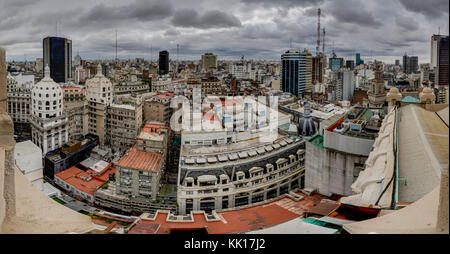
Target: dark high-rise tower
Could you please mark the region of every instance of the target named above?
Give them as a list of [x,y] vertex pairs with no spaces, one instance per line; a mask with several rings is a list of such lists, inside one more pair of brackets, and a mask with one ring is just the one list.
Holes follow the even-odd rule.
[[364,62],[361,58],[360,55],[360,53],[356,53],[355,62],[356,66],[358,66],[365,63]]
[[403,63],[402,65],[403,73],[408,74],[409,74],[409,68],[410,70],[409,63],[409,57],[405,52],[405,55],[403,57]]
[[431,39],[431,68],[434,69],[435,74],[435,78],[434,83],[439,86],[449,86],[449,35],[433,35]]
[[159,53],[159,75],[164,75],[169,73],[169,52],[167,51],[162,51],[160,52]]
[[47,37],[43,39],[43,60],[44,62],[43,67],[48,65],[50,69],[50,75],[52,79],[56,82],[66,82],[72,78],[72,41],[69,39],[58,37]]
[[417,72],[418,68],[418,56],[408,56],[405,52],[405,54],[403,57],[403,66],[402,66],[404,74],[409,74]]
[[346,68],[351,69],[349,70],[353,70],[355,66],[355,62],[352,60],[347,60],[345,63]]
[[281,77],[281,85],[282,91],[291,93],[296,96],[302,96],[302,95],[306,89],[306,53],[303,53],[298,50],[291,49],[285,52],[281,57],[282,70]]

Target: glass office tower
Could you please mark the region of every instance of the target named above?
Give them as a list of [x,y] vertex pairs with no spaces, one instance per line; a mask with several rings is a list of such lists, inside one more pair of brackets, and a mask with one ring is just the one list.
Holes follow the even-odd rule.
[[159,52],[159,73],[160,75],[164,75],[169,73],[169,52],[167,51],[163,51]]
[[43,39],[43,58],[44,62],[43,69],[47,64],[50,68],[50,75],[52,79],[56,82],[66,82],[72,79],[72,41],[68,39],[60,37],[47,37]]
[[302,96],[306,88],[306,54],[299,51],[299,50],[292,49],[285,52],[281,57],[282,68],[281,79],[281,87],[283,92],[288,92],[297,96]]

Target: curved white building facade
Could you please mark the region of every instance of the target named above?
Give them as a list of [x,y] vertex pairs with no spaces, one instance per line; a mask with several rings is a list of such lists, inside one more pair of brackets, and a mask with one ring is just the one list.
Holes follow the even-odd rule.
[[32,126],[32,141],[42,149],[44,155],[49,151],[55,150],[68,141],[68,131],[67,118],[63,111],[63,92],[61,87],[51,79],[49,66],[45,66],[45,77],[31,89],[31,117],[30,121]]

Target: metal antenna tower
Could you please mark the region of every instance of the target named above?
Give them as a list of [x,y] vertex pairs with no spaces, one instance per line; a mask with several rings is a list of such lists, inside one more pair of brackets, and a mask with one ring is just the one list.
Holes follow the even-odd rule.
[[325,28],[323,28],[322,44],[322,53],[325,54]]
[[115,60],[118,60],[117,55],[117,28],[115,31],[116,36],[115,41]]
[[176,73],[178,73],[179,63],[179,44],[177,44],[177,52],[176,67],[176,71],[175,69]]
[[319,7],[318,9],[318,15],[317,32],[317,38],[316,51],[316,55],[320,54],[319,53],[320,47],[320,17],[321,11]]

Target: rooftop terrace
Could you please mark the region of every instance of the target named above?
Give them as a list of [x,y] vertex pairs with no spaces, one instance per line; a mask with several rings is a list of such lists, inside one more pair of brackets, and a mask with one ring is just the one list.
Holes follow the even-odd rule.
[[246,208],[227,211],[217,213],[217,216],[211,216],[207,215],[202,212],[196,212],[186,216],[185,220],[173,220],[173,216],[163,211],[158,212],[155,216],[151,216],[144,214],[141,219],[129,232],[133,234],[167,234],[174,230],[193,230],[206,228],[207,233],[212,234],[218,234],[239,233],[262,229],[274,226],[294,219],[299,217],[309,209],[320,202],[325,196],[315,194],[308,196],[299,192],[295,193],[303,197],[297,201],[287,196],[269,203]]

